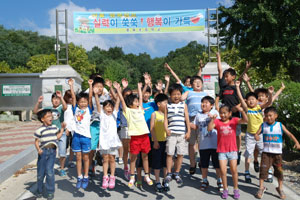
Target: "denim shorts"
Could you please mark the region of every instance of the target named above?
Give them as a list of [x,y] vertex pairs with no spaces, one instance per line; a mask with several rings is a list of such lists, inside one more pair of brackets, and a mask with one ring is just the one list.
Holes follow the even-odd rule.
[[75,152],[89,153],[91,149],[91,138],[86,137],[77,133],[74,133],[72,143],[72,151]]
[[237,160],[238,158],[238,156],[237,151],[233,151],[233,152],[220,153],[219,151],[218,155],[218,159],[221,160],[230,160],[228,161],[233,160]]
[[60,139],[58,141],[58,145],[59,151],[58,153],[59,157],[66,157],[66,153],[67,141],[67,137],[65,132],[64,132]]

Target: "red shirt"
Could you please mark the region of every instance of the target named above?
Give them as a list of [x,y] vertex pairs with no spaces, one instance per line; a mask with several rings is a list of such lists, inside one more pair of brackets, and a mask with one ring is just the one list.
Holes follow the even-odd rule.
[[215,127],[217,131],[217,152],[219,153],[223,153],[237,151],[236,138],[236,126],[237,128],[239,118],[233,117],[229,122],[225,123],[224,123],[219,119],[215,119],[214,124],[215,122]]

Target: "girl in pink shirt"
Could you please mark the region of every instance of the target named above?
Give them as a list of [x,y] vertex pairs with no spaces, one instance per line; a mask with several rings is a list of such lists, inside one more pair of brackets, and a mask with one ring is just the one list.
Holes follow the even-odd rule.
[[221,175],[222,180],[223,184],[223,191],[222,198],[226,200],[228,196],[227,173],[227,163],[229,159],[230,170],[232,174],[234,187],[234,198],[238,200],[240,196],[238,188],[237,157],[238,159],[236,140],[236,128],[238,124],[247,123],[247,115],[240,106],[234,107],[239,110],[242,114],[242,118],[231,117],[232,113],[231,109],[225,105],[220,108],[220,119],[216,119],[216,115],[212,116],[212,120],[210,122],[208,126],[208,131],[215,129],[217,130],[217,149],[219,160]]

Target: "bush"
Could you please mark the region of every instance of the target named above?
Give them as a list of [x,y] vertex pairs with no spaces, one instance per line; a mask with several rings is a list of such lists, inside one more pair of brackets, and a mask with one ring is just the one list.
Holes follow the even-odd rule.
[[[278,112],[278,121],[282,122],[291,133],[296,137],[299,142],[300,138],[300,116],[299,118],[300,112],[300,83],[291,81],[289,82],[283,81],[286,87],[285,88],[283,92],[279,97],[274,103],[273,106],[277,108]],[[275,90],[276,91],[280,89],[282,81],[277,80],[265,85],[265,87],[274,86]],[[286,148],[291,151],[294,145],[294,142],[284,135],[285,142]]]

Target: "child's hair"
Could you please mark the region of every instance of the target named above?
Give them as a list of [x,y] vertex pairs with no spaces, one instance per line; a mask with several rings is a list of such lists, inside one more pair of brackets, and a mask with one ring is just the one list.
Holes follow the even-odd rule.
[[212,97],[208,96],[206,96],[201,99],[201,103],[205,101],[206,100],[207,101],[212,105],[214,105],[215,101]]
[[191,76],[186,76],[184,79],[184,83],[188,80],[186,79],[191,79]]
[[227,105],[222,105],[219,110],[222,111],[220,110],[225,109],[229,112],[231,112],[231,108]]
[[124,98],[125,93],[130,92],[132,95],[132,90],[130,88],[126,87],[124,90],[123,88],[122,95]]
[[264,94],[268,97],[268,89],[264,88],[259,88],[255,89],[254,93],[258,96],[259,93],[263,93]]
[[63,98],[66,103],[72,103],[68,101],[70,100],[68,99],[72,98],[71,91],[72,90],[66,90]]
[[76,95],[76,99],[77,103],[81,98],[85,98],[88,102],[89,98],[89,94],[88,94],[83,91],[79,93]]
[[93,82],[92,86],[93,86],[98,83],[101,83],[104,87],[104,82],[105,82],[103,78],[99,77],[95,77],[93,80]]
[[94,73],[90,75],[89,78],[89,79],[93,79],[93,80],[97,77],[101,77],[101,74],[97,73]]
[[275,107],[271,106],[272,107],[267,107],[264,111],[264,113],[265,115],[270,112],[275,112],[273,113],[277,114],[277,111]]
[[107,100],[103,102],[103,108],[108,105],[109,105],[113,108],[114,108],[114,104],[115,105],[113,101],[111,100]]
[[170,86],[168,91],[170,95],[171,95],[173,91],[177,90],[180,91],[181,95],[183,91],[183,90],[182,86],[179,84],[175,84],[177,83],[173,84]]
[[203,80],[200,76],[196,75],[192,77],[191,76],[190,82],[192,85],[194,81],[198,79],[199,80],[203,83]]
[[226,75],[228,73],[232,76],[236,76],[236,72],[233,68],[229,68],[225,70],[223,74]]
[[246,94],[245,98],[248,100],[249,97],[253,97],[257,99],[258,99],[258,95],[257,94],[253,92],[250,92]]
[[155,103],[158,104],[158,103],[163,101],[168,100],[168,96],[162,93],[158,94],[155,98]]
[[132,106],[135,99],[138,99],[137,95],[133,94],[130,94],[125,98],[125,102],[127,106],[128,107]]
[[51,97],[51,99],[55,98],[59,98],[56,93],[57,92],[54,92]]
[[49,112],[52,113],[51,109],[42,109],[44,110],[40,110],[37,114],[38,120],[43,123],[41,119]]

